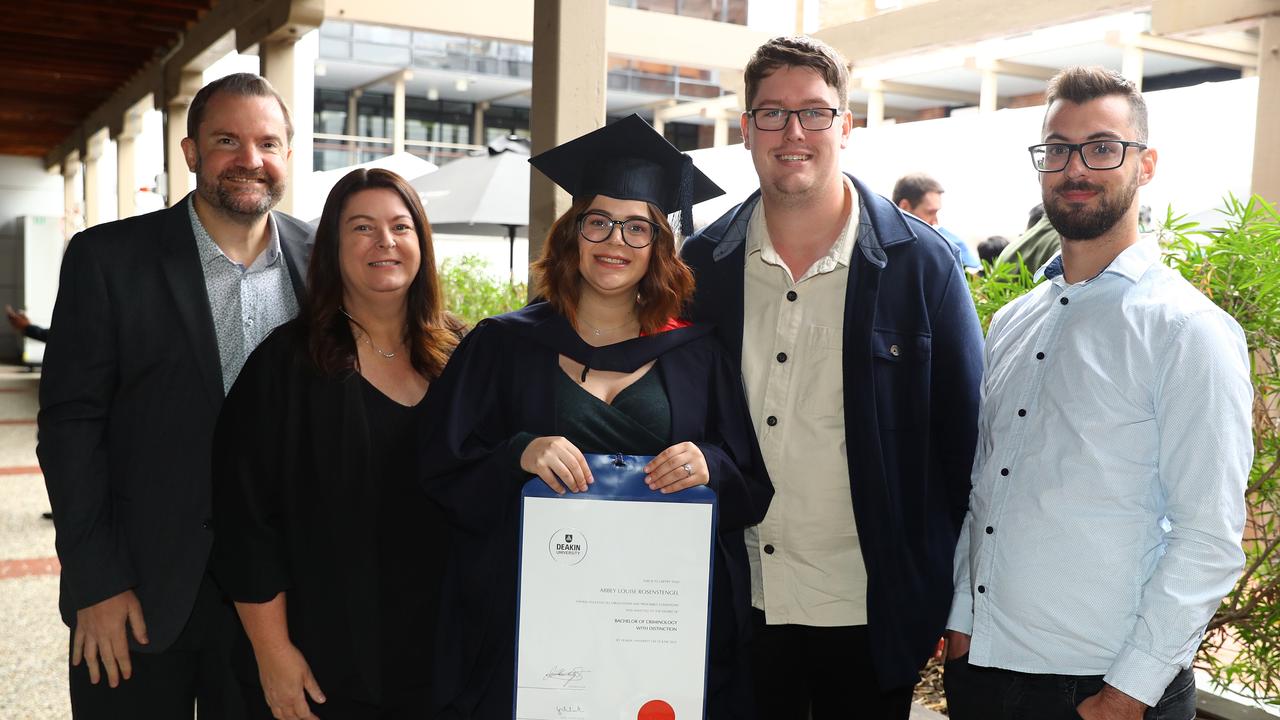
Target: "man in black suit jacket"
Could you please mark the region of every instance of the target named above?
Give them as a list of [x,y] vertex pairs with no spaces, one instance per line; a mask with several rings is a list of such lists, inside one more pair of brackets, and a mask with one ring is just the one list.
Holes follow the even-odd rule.
[[236,74],[211,83],[193,98],[183,150],[197,181],[196,191],[169,209],[89,228],[72,239],[65,253],[41,385],[38,452],[54,514],[62,570],[60,610],[72,632],[70,682],[73,714],[84,718],[190,718],[197,702],[201,718],[240,717],[245,712],[226,657],[237,620],[205,572],[213,538],[209,528],[211,439],[223,397],[248,354],[273,327],[297,314],[310,248],[310,227],[272,209],[283,193],[292,132],[287,108],[271,86],[257,75]]

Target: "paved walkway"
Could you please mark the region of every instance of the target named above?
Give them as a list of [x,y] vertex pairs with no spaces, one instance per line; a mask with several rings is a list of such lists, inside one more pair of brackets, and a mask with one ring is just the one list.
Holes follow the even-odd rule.
[[52,522],[40,516],[50,508],[35,454],[38,374],[7,366],[0,366],[0,619],[0,669],[0,718],[31,720],[59,720],[70,717],[65,668],[68,634],[57,613],[58,571]]

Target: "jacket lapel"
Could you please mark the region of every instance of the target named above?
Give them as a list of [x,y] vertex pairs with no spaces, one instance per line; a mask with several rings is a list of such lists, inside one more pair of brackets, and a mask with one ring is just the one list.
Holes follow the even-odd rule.
[[188,199],[184,199],[166,211],[164,231],[160,239],[161,264],[192,351],[202,380],[215,411],[219,409],[224,397],[220,358],[206,286],[194,235],[188,215]]
[[273,211],[272,215],[278,231],[282,250],[296,297],[300,306],[306,295],[306,280],[311,252],[314,241],[314,234],[310,228],[282,213]]

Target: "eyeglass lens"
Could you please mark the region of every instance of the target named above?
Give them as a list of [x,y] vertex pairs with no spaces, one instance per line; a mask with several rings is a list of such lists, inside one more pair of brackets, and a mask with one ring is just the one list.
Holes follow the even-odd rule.
[[598,212],[586,212],[580,222],[582,236],[590,242],[597,243],[606,241],[613,232],[615,226],[620,227],[623,240],[628,245],[635,248],[646,247],[652,240],[656,231],[655,225],[649,221],[639,218],[628,218],[621,220],[615,220],[609,216]]
[[779,108],[760,108],[752,111],[752,117],[757,129],[769,131],[781,130],[786,127],[792,114],[797,116],[803,129],[811,131],[819,131],[828,129],[832,126],[837,110],[830,108],[812,108],[796,110],[787,110]]
[[1052,143],[1034,146],[1031,150],[1032,160],[1038,170],[1045,171],[1059,171],[1066,167],[1073,152],[1078,151],[1086,167],[1095,170],[1107,170],[1116,168],[1123,164],[1127,147],[1122,141],[1093,141],[1076,145],[1064,143]]

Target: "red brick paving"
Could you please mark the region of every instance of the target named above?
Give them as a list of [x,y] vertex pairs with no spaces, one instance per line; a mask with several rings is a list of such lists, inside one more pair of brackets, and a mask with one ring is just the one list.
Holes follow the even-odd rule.
[[0,467],[0,475],[20,475],[41,474],[41,468],[38,466],[12,466],[10,467]]
[[10,560],[0,560],[0,580],[43,575],[56,575],[60,573],[60,564],[57,557],[48,557],[44,558],[37,558]]

